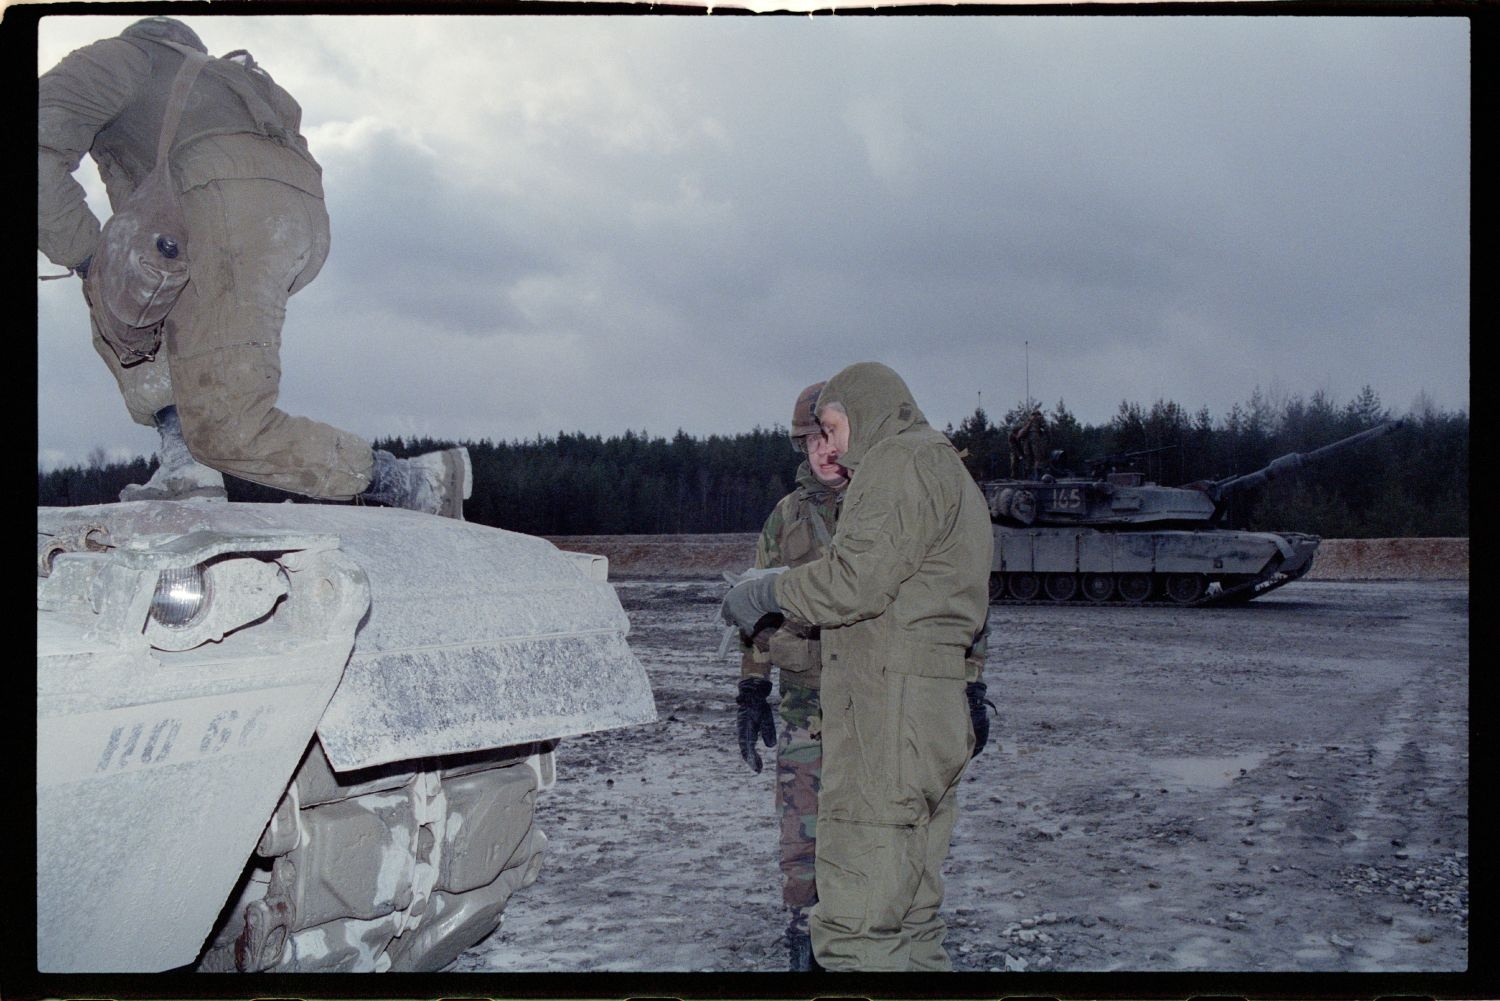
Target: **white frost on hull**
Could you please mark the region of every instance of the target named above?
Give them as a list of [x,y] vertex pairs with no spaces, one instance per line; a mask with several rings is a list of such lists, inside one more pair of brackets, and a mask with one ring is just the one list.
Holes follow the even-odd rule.
[[[38,541],[86,536],[109,543],[103,550],[57,554],[53,576],[38,579],[38,957],[41,970],[118,972],[166,969],[194,962],[315,732],[337,772],[512,746],[653,720],[656,712],[645,672],[624,641],[630,626],[599,561],[561,552],[543,539],[395,509],[316,505],[137,503],[38,511]],[[255,603],[173,646],[158,626],[143,626],[158,571],[207,559],[261,561],[287,581],[284,596],[267,587],[265,567],[222,580],[257,579]]]
[[[240,537],[226,560],[274,566],[286,577],[286,614],[192,650],[170,651],[153,647],[145,619],[160,568],[192,565],[202,554],[153,547],[57,555],[51,576],[39,579],[37,641],[37,967],[44,972],[161,970],[193,962],[295,768],[347,663],[355,629],[369,604],[365,577],[326,541],[320,547],[288,552],[285,539]],[[216,548],[205,534],[204,550]]]

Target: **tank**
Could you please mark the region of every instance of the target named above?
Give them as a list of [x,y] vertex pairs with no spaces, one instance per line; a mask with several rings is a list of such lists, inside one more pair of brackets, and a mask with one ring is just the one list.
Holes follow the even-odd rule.
[[980,483],[990,507],[995,543],[990,588],[996,602],[1038,602],[1114,604],[1169,603],[1188,606],[1246,602],[1303,576],[1309,570],[1321,539],[1306,533],[1238,531],[1222,526],[1230,497],[1259,486],[1396,430],[1402,422],[1390,421],[1307,453],[1290,453],[1249,474],[1169,488],[1145,481],[1139,472],[1111,472],[1085,477],[1044,475],[1040,480],[995,480]]
[[627,645],[628,620],[608,582],[605,558],[563,552],[542,539],[406,510],[338,505],[139,502],[38,510],[37,649],[37,969],[42,972],[251,971],[414,971],[439,969],[494,930],[512,893],[536,879],[546,839],[533,820],[535,799],[555,782],[554,749],[563,737],[649,722],[657,716],[646,673]]

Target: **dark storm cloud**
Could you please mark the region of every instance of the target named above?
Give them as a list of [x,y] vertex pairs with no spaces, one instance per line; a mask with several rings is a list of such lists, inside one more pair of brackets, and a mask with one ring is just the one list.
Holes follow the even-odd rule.
[[361,299],[367,307],[384,308],[394,321],[440,324],[460,332],[480,335],[527,326],[527,321],[506,297],[506,290],[520,278],[550,265],[539,253],[543,245],[514,230],[506,213],[473,201],[441,175],[434,155],[416,148],[389,131],[377,132],[355,148],[343,148],[324,158],[325,176],[330,176],[328,204],[333,223],[333,247],[319,289],[323,297]]
[[901,371],[937,424],[968,414],[980,393],[992,414],[1031,394],[1101,422],[1124,400],[1168,399],[1221,416],[1257,388],[1348,400],[1368,383],[1397,411],[1423,390],[1447,408],[1468,407],[1468,27],[1461,18],[1002,17],[954,18],[205,18],[205,41],[248,45],[302,99],[310,142],[326,168],[335,249],[323,275],[289,307],[284,400],[370,434],[409,430],[508,437],[567,430],[728,433],[777,420],[800,386],[858,360],[884,360]]

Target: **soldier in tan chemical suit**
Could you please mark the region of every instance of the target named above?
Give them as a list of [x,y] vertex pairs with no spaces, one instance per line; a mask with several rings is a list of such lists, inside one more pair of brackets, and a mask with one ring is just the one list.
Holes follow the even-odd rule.
[[[162,434],[161,465],[146,485],[125,488],[121,499],[224,499],[222,473],[304,495],[327,499],[364,499],[458,517],[472,477],[465,448],[400,460],[346,431],[277,409],[282,327],[288,298],[314,280],[331,246],[320,169],[300,132],[301,108],[245,52],[207,61],[188,94],[169,160],[191,241],[191,277],[165,321],[160,351],[151,359],[124,363],[101,335],[90,265],[102,229],[73,174],[86,153],[96,161],[112,207],[118,210],[154,166],[168,95],[186,55],[179,46],[207,53],[193,29],[170,17],[151,17],[70,54],[38,80],[38,246],[49,259],[83,277],[96,349],[114,374],[131,418]],[[253,97],[266,101],[254,113]]]
[[722,615],[750,636],[766,614],[821,628],[824,763],[817,824],[817,892],[809,927],[816,960],[828,970],[947,970],[941,870],[957,815],[957,786],[978,740],[981,688],[976,697],[967,656],[986,625],[992,540],[987,504],[948,439],[928,424],[899,375],[879,363],[859,363],[831,378],[817,400],[818,416],[843,466],[851,474],[834,536],[822,557],[778,575],[738,583],[724,599]]

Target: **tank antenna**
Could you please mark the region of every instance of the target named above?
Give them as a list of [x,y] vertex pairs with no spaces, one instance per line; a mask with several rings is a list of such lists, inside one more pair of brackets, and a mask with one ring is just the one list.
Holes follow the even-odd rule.
[[1029,340],[1024,341],[1025,349],[1025,381],[1026,407],[1030,408],[1032,404],[1029,387]]

